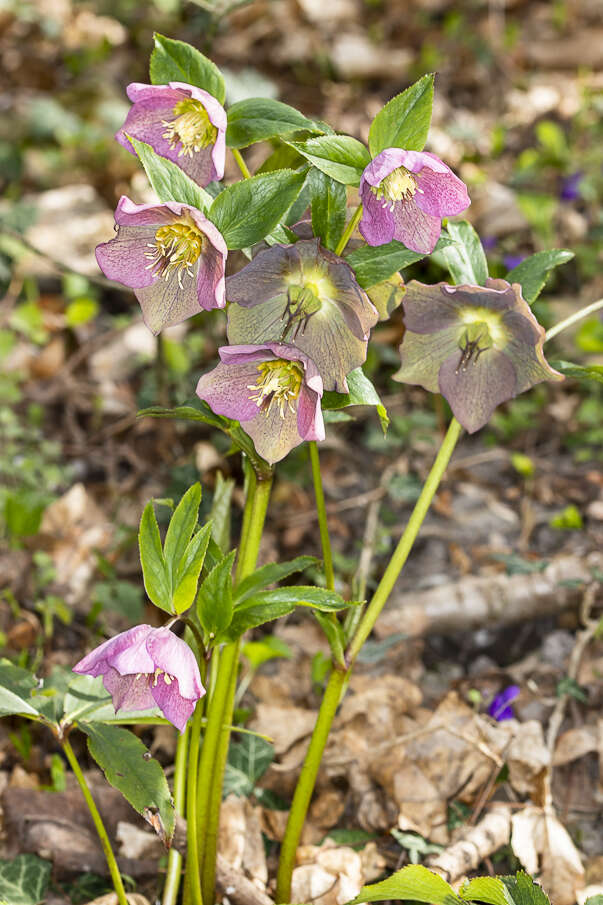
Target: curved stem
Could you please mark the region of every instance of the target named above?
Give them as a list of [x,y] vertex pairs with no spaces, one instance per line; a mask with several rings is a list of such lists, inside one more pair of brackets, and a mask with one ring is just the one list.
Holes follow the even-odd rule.
[[[183,815],[186,805],[185,795],[186,785],[187,757],[189,744],[190,730],[188,725],[184,732],[178,738],[175,760],[174,781],[174,803],[176,814]],[[181,878],[182,864],[182,855],[173,847],[169,850],[167,870],[162,900],[162,905],[176,905]]]
[[603,297],[564,319],[549,329],[546,333],[545,338],[545,343],[575,323],[595,312],[603,308]]
[[339,256],[342,254],[358,223],[362,215],[363,207],[361,202],[352,216],[335,250],[335,254]]
[[82,792],[98,834],[109,869],[119,905],[128,905],[128,902],[117,862],[106,830],[83,773],[68,738],[63,738],[61,743],[67,759],[75,775]]
[[364,642],[370,633],[407,559],[451,456],[462,430],[457,420],[453,419],[402,536],[379,584],[357,628],[347,653],[348,671],[344,672],[333,670],[321,705],[309,747],[295,792],[282,845],[277,881],[276,902],[290,902],[291,880],[296,851],[327,739],[340,699],[350,677],[354,662]]
[[251,178],[251,173],[246,164],[239,150],[232,147],[231,151],[244,178]]
[[329,590],[333,590],[335,585],[331,545],[330,540],[323,487],[320,466],[318,449],[315,440],[308,443],[310,457],[320,535],[323,557],[326,585]]

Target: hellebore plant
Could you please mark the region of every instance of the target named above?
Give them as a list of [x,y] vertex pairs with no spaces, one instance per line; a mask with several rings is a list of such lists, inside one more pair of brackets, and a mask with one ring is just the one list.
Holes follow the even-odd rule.
[[[170,846],[177,814],[187,816],[186,865],[179,851],[170,850],[161,905],[191,905],[214,905],[217,844],[223,782],[234,715],[241,639],[245,633],[302,607],[314,614],[331,648],[331,671],[290,809],[278,869],[277,902],[289,902],[296,852],[329,732],[357,659],[405,564],[462,431],[483,428],[495,407],[539,382],[562,378],[543,358],[543,343],[582,317],[603,307],[603,300],[577,312],[544,333],[530,309],[552,268],[572,258],[571,251],[550,250],[528,257],[502,279],[491,280],[479,235],[467,221],[441,222],[465,210],[470,202],[464,183],[436,156],[425,151],[433,92],[433,76],[425,76],[389,102],[371,123],[368,147],[277,101],[250,98],[224,109],[225,83],[217,67],[191,46],[156,35],[151,64],[152,85],[131,85],[127,92],[133,104],[117,140],[140,158],[159,201],[140,205],[121,197],[115,214],[117,236],[96,248],[104,275],[132,289],[154,334],[203,310],[226,307],[228,345],[219,349],[219,364],[204,375],[190,375],[199,398],[183,407],[146,409],[146,414],[202,421],[223,432],[243,455],[245,502],[238,549],[229,549],[227,482],[217,483],[211,519],[198,527],[201,486],[194,484],[175,507],[163,540],[151,501],[141,515],[139,545],[145,591],[164,626],[139,625],[104,642],[76,664],[74,681],[50,700],[32,675],[10,664],[0,664],[0,680],[9,693],[2,710],[42,722],[54,733],[76,775],[98,830],[120,905],[127,905],[121,876],[104,826],[68,737],[77,728],[87,735],[89,750],[112,782]],[[325,439],[325,412],[361,405],[375,408],[384,427],[388,414],[364,370],[371,329],[401,303],[404,330],[396,379],[446,396],[454,415],[403,533],[369,600],[346,600],[336,589],[317,442]],[[327,586],[276,585],[317,562],[310,557],[256,567],[276,462],[307,440]],[[163,772],[138,737],[118,724],[167,721],[180,730],[171,792]],[[448,267],[451,283],[404,285],[399,271],[432,252],[439,237],[436,265]],[[266,140],[277,148],[257,174],[251,175],[240,150]],[[227,186],[203,187],[222,177],[227,145],[244,178]],[[240,250],[251,260],[224,282],[227,252]],[[577,377],[588,377],[588,369],[562,362],[558,367]],[[348,201],[359,187],[359,204],[348,212]]]

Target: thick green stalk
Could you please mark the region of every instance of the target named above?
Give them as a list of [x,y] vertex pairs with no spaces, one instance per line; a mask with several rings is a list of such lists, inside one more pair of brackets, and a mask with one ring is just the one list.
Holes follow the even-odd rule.
[[[220,666],[208,713],[208,720],[203,743],[199,768],[199,787],[197,819],[201,832],[199,841],[202,876],[202,889],[208,905],[213,905],[217,843],[222,786],[232,722],[234,695],[239,654],[239,641],[226,645],[221,653]],[[247,520],[244,514],[243,528],[246,533],[240,546],[235,578],[236,584],[255,569],[271,487],[271,480],[253,481],[248,490],[249,494],[245,506],[251,510]]]
[[352,216],[335,250],[335,255],[340,255],[342,254],[358,223],[362,215],[363,206],[361,202]]
[[117,862],[106,830],[85,778],[68,738],[63,738],[61,743],[68,761],[75,775],[82,792],[98,834],[109,869],[114,887],[118,900],[118,905],[128,905],[128,902]]
[[402,536],[357,629],[347,652],[348,672],[333,670],[323,698],[309,747],[294,795],[282,844],[277,881],[276,901],[280,903],[289,902],[291,894],[291,879],[296,852],[329,732],[343,691],[347,685],[356,658],[364,642],[369,635],[406,561],[441,480],[462,430],[457,420],[453,419]]
[[332,553],[327,518],[324,493],[321,475],[318,449],[315,441],[310,441],[308,445],[312,471],[320,536],[323,555],[324,568],[327,588],[332,591],[335,586]]
[[[179,735],[176,750],[174,776],[174,803],[176,814],[182,815],[186,808],[186,801],[185,797],[186,787],[187,758],[189,745],[190,729],[188,725],[184,732]],[[167,869],[162,901],[162,905],[176,905],[181,878],[182,866],[182,855],[173,847],[169,851]]]
[[184,897],[186,905],[203,905],[201,882],[201,868],[200,861],[197,810],[199,767],[199,757],[201,730],[201,725],[203,716],[204,698],[197,702],[190,728],[190,743],[188,755],[187,782],[187,861],[185,891]]

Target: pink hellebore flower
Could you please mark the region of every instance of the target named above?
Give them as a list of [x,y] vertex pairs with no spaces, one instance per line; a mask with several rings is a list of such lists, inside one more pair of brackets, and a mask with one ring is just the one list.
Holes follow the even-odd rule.
[[359,189],[363,210],[359,230],[369,245],[376,246],[387,244],[395,238],[412,251],[427,254],[432,252],[440,235],[442,218],[459,214],[469,206],[470,201],[465,184],[434,154],[427,152],[408,151],[397,148],[390,148],[381,152],[364,170]]
[[216,227],[196,208],[176,202],[138,205],[122,195],[115,213],[117,237],[96,247],[96,255],[99,266],[107,278],[132,288],[141,306],[145,323],[155,335],[165,327],[176,324],[204,310],[225,307],[225,283],[224,274],[227,251],[225,241]]
[[144,710],[158,706],[167,720],[183,732],[199,698],[205,694],[196,659],[190,647],[167,628],[153,628],[143,623],[106,641],[77,663],[72,671],[94,677],[102,675],[105,688],[111,694],[115,710]]
[[198,396],[209,404],[214,412],[239,421],[254,442],[258,454],[271,463],[279,461],[295,446],[306,440],[324,440],[325,434],[321,406],[323,383],[315,363],[299,349],[286,343],[269,342],[262,345],[241,345],[222,347],[219,351],[221,361],[215,369],[200,378],[196,391]]
[[225,139],[227,120],[225,109],[211,94],[199,88],[181,82],[171,82],[167,85],[152,85],[133,83],[128,86],[127,93],[133,104],[122,127],[116,134],[117,141],[128,151],[135,153],[128,136],[149,144],[158,155],[174,162],[189,176],[201,186],[223,178],[225,161]]

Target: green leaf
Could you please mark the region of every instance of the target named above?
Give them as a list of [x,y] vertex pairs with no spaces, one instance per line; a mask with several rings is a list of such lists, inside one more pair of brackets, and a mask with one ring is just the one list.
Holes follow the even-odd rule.
[[192,206],[205,213],[213,201],[211,195],[198,185],[179,167],[171,161],[156,154],[154,150],[147,144],[136,139],[131,136],[127,136],[144,168],[152,188],[161,202],[175,201]]
[[582,381],[594,381],[599,383],[603,383],[603,365],[588,365],[584,366],[561,360],[556,361],[549,361],[549,365],[566,376],[572,378]]
[[484,286],[488,276],[488,267],[486,257],[479,236],[471,224],[466,220],[448,222],[447,229],[453,244],[447,246],[443,252],[453,283]]
[[173,580],[179,564],[184,555],[197,524],[198,512],[202,496],[201,484],[197,482],[186,491],[172,515],[166,534],[163,551],[165,563],[172,578],[172,589],[174,585]]
[[183,82],[200,88],[211,94],[223,105],[225,98],[225,85],[224,80],[217,66],[200,52],[187,43],[171,39],[155,33],[154,38],[155,46],[150,58],[150,76],[153,84],[164,84],[172,81]]
[[236,553],[233,549],[207,576],[200,587],[197,602],[197,609],[198,617],[206,637],[211,641],[227,629],[231,622],[233,611],[232,580],[232,569]]
[[407,89],[390,100],[377,114],[371,125],[369,133],[369,147],[373,158],[385,149],[392,147],[421,151],[425,144],[431,120],[434,86],[434,74],[430,73],[423,76]]
[[504,876],[500,878],[505,886],[510,895],[513,905],[550,905],[549,899],[542,888],[525,872],[521,871],[514,876]]
[[273,659],[280,658],[291,659],[292,655],[292,650],[286,643],[276,636],[268,634],[262,637],[261,640],[245,642],[242,648],[242,656],[248,660],[251,668],[254,671],[267,662]]
[[324,247],[334,251],[345,227],[347,200],[347,192],[345,186],[315,167],[311,167],[308,176],[310,188],[312,226],[314,234],[320,239]]
[[567,249],[554,249],[538,252],[527,258],[514,268],[508,272],[505,278],[510,283],[516,282],[521,285],[523,297],[530,305],[536,300],[543,288],[550,271],[556,267],[569,261],[574,257],[574,253]]
[[193,604],[197,590],[199,576],[204,563],[213,525],[209,522],[198,531],[191,539],[172,579],[173,606],[176,613],[180,614],[186,610]]
[[377,309],[380,321],[388,320],[395,309],[402,303],[406,290],[405,284],[400,274],[395,273],[387,279],[366,290],[368,297]]
[[151,817],[159,818],[161,829],[160,834],[164,842],[169,843],[173,835],[175,824],[175,812],[165,774],[157,760],[150,758],[146,746],[130,731],[114,726],[103,725],[98,723],[81,723],[80,728],[87,734],[89,752],[104,772],[108,782],[120,791],[136,811],[150,821]]
[[145,589],[150,600],[158,607],[172,614],[172,604],[171,583],[163,553],[158,525],[152,501],[146,505],[141,518],[138,538],[140,555]]
[[48,861],[43,860],[32,854],[20,854],[12,860],[0,860],[0,905],[39,905],[45,898],[47,889],[50,879],[52,864]]
[[32,704],[32,694],[38,683],[29,671],[13,665],[10,661],[3,659],[0,663],[0,717],[15,714],[39,716],[39,712]]
[[247,797],[253,794],[257,782],[264,774],[274,759],[275,754],[273,745],[264,739],[252,734],[246,734],[241,737],[241,741],[236,742],[231,740],[228,752],[228,758],[224,781],[223,796],[233,793],[241,797]]
[[236,612],[259,605],[276,604],[285,604],[294,606],[305,606],[323,612],[336,612],[359,604],[355,601],[346,601],[336,592],[323,588],[311,586],[288,586],[259,592],[248,598],[243,602],[237,605]]
[[469,901],[476,901],[486,903],[486,905],[513,905],[513,901],[505,885],[500,877],[478,877],[464,883],[459,892],[460,898]]
[[304,174],[285,169],[251,177],[229,186],[217,196],[213,203],[208,216],[220,231],[229,249],[240,249],[252,246],[263,239],[278,223],[300,192],[305,179]]
[[346,185],[358,186],[363,172],[366,167],[370,162],[370,156],[365,146],[355,138],[345,135],[322,135],[303,142],[288,143],[318,169],[335,180]]
[[345,654],[345,634],[343,626],[340,622],[332,618],[330,614],[325,614],[315,609],[314,615],[322,629],[328,641],[334,661],[346,669]]
[[366,405],[375,406],[384,434],[389,424],[389,416],[373,384],[366,376],[360,367],[347,374],[347,380],[349,391],[346,395],[330,391],[324,393],[322,399],[322,407],[326,410],[336,410],[355,405]]
[[[368,289],[386,280],[399,270],[423,259],[426,255],[409,250],[400,241],[393,240],[385,245],[373,247],[365,245],[347,255],[345,259],[355,272],[358,282],[362,288]],[[453,243],[447,235],[443,234],[439,239],[434,251],[440,251]]]
[[210,515],[212,523],[212,537],[224,555],[230,547],[231,521],[231,504],[235,481],[229,477],[226,481],[218,471]]
[[451,905],[460,901],[449,884],[440,876],[430,871],[421,865],[408,865],[381,882],[363,887],[356,899],[352,900],[348,905],[356,905],[360,903],[387,900],[411,900],[432,905]]
[[301,130],[316,132],[322,131],[315,122],[307,118],[296,109],[282,102],[268,98],[249,98],[238,102],[229,107],[226,140],[228,146],[235,148],[243,148],[260,141]]
[[282,563],[270,563],[258,569],[240,582],[236,588],[234,594],[235,604],[239,604],[252,594],[297,572],[301,572],[312,565],[316,564],[318,560],[312,556],[302,555],[290,561]]
[[227,630],[219,640],[230,641],[235,641],[248,630],[259,626],[293,612],[295,604],[284,601],[257,603],[252,597],[252,601],[246,601],[234,610],[232,620]]

